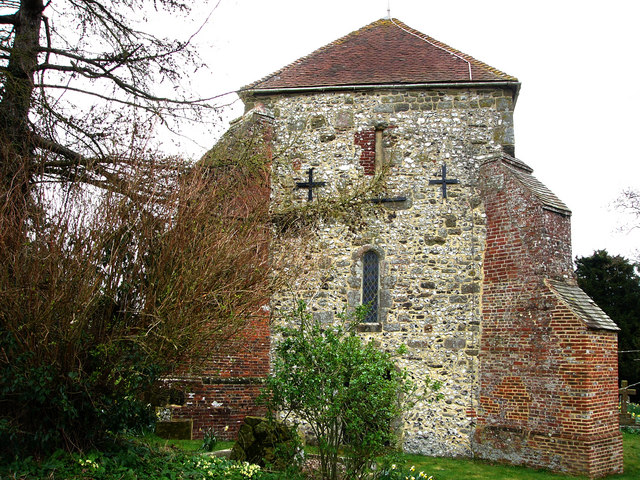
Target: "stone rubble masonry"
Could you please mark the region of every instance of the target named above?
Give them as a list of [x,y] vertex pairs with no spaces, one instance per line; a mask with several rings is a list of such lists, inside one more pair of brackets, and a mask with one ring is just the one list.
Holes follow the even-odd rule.
[[487,217],[487,234],[482,291],[482,331],[479,350],[479,404],[477,412],[477,426],[473,438],[473,450],[477,457],[556,470],[572,474],[586,474],[593,478],[622,472],[622,442],[617,420],[617,336],[615,331],[591,329],[566,306],[545,279],[573,282],[570,242],[570,218],[566,215],[546,208],[537,197],[520,182],[500,156],[495,156],[481,166],[482,196]]
[[[497,152],[513,144],[513,92],[507,88],[483,89],[463,88],[457,89],[394,90],[277,95],[242,98],[249,110],[260,104],[274,115],[273,131],[275,156],[272,177],[272,203],[305,205],[307,190],[295,189],[295,182],[305,181],[308,168],[314,168],[314,180],[326,182],[326,186],[314,189],[314,202],[338,196],[353,186],[371,181],[376,165],[376,132],[382,140],[384,163],[390,167],[385,180],[385,197],[408,197],[402,204],[385,204],[384,214],[365,218],[357,228],[331,220],[320,226],[317,242],[309,246],[308,256],[326,267],[291,287],[298,298],[306,299],[315,318],[328,323],[336,320],[336,314],[361,304],[362,258],[366,250],[374,250],[380,258],[379,300],[379,323],[363,328],[362,335],[390,352],[405,344],[409,351],[397,361],[420,386],[427,377],[442,382],[443,401],[420,400],[403,418],[403,446],[406,451],[432,455],[471,456],[478,403],[478,361],[481,314],[482,254],[485,242],[485,216],[477,184],[480,164],[474,157]],[[448,198],[443,200],[441,186],[428,184],[430,179],[437,179],[445,162],[448,177],[458,179],[461,183],[448,186]],[[278,313],[291,308],[294,298],[284,292],[272,300],[272,311]]]

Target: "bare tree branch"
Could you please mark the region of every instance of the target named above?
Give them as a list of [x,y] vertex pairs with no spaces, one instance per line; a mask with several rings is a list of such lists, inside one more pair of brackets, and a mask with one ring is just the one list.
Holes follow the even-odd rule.
[[634,219],[631,224],[627,227],[630,231],[635,229],[640,228],[640,191],[629,188],[623,191],[620,197],[614,204],[617,209],[629,215]]
[[15,13],[10,15],[0,15],[0,24],[8,24],[15,25],[16,23],[16,17]]
[[36,135],[33,140],[35,146],[67,158],[70,162],[45,162],[46,165],[55,165],[56,163],[61,166],[66,163],[66,166],[77,165],[90,166],[92,162],[80,154],[66,147],[55,142]]

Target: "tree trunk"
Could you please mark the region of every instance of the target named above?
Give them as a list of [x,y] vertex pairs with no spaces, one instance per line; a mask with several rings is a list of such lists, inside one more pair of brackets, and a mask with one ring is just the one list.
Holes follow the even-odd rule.
[[9,53],[9,58],[2,97],[0,101],[0,184],[0,207],[3,244],[0,248],[14,250],[22,243],[24,237],[25,223],[29,213],[31,180],[35,170],[29,115],[34,87],[34,73],[38,63],[38,55],[40,43],[40,31],[44,9],[43,0],[22,0],[19,9],[13,17],[14,35],[13,46]]

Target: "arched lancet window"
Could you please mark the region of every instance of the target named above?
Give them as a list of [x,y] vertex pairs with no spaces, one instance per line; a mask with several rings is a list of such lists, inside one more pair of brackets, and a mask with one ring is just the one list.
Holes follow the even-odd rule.
[[378,322],[378,303],[379,281],[379,256],[374,250],[368,250],[363,256],[362,261],[363,265],[362,286],[362,304],[370,308],[363,322]]

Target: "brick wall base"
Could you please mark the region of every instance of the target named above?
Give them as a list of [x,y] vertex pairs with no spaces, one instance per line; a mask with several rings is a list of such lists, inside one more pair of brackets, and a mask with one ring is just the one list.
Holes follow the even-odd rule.
[[581,438],[576,436],[565,437],[554,435],[523,431],[519,429],[494,427],[477,428],[473,441],[475,457],[487,460],[547,469],[574,475],[587,475],[591,478],[598,478],[614,474],[622,473],[622,437],[619,431],[608,435]]

